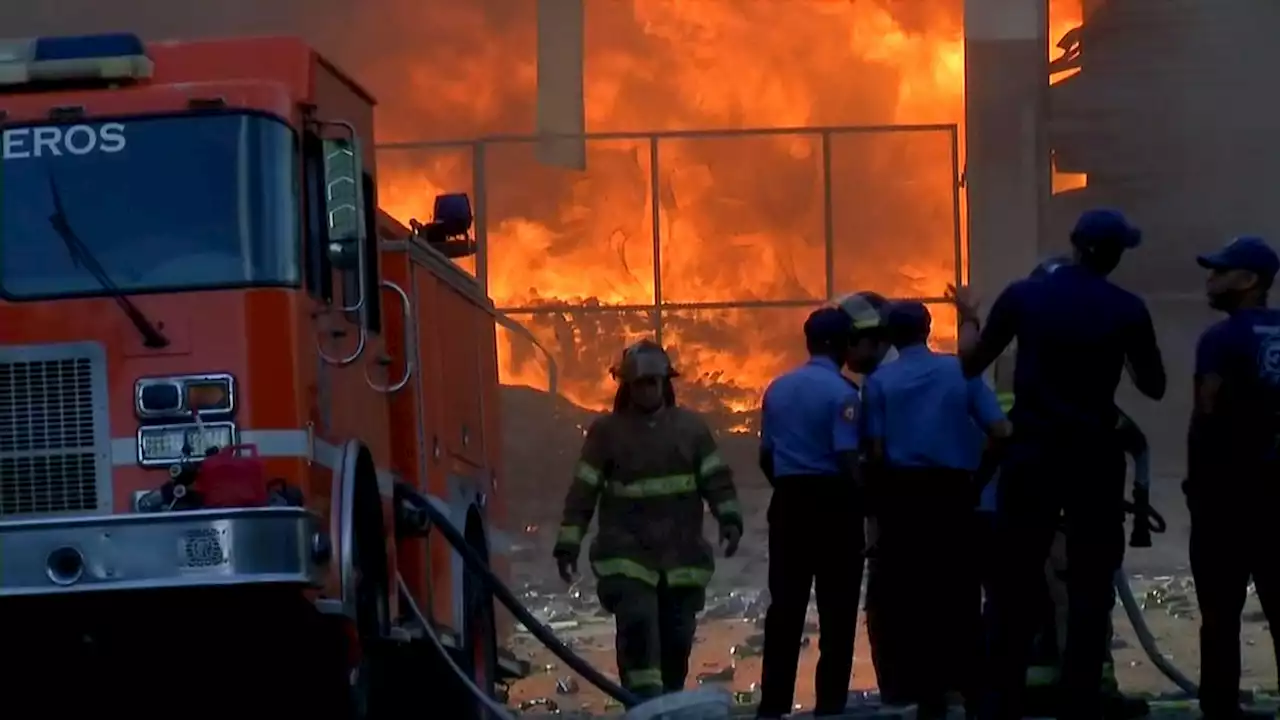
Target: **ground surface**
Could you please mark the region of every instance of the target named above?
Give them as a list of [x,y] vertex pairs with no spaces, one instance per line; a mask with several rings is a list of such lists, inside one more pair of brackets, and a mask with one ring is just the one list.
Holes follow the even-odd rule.
[[[593,414],[528,389],[506,388],[504,397],[507,483],[512,528],[520,529],[513,566],[513,580],[518,594],[596,667],[613,675],[613,622],[599,610],[589,579],[570,589],[557,578],[550,554],[562,502],[585,427]],[[762,596],[767,567],[765,510],[770,493],[755,467],[755,436],[722,432],[719,437],[722,453],[735,469],[747,527],[738,557],[720,560],[694,653],[690,684],[719,683],[731,689],[740,703],[750,704],[759,675],[760,622],[768,599]],[[1153,503],[1169,520],[1169,532],[1156,538],[1156,548],[1130,551],[1125,563],[1137,598],[1146,605],[1144,616],[1163,653],[1194,680],[1198,675],[1198,627],[1194,590],[1186,564],[1187,518],[1175,479],[1159,478],[1154,489]],[[515,637],[516,653],[533,661],[535,673],[510,689],[510,703],[531,715],[557,710],[566,715],[579,711],[598,713],[615,710],[600,693],[566,671],[526,633]],[[1244,615],[1242,688],[1249,690],[1273,689],[1276,684],[1276,663],[1265,619],[1252,593]],[[1124,614],[1117,610],[1115,655],[1121,684],[1128,692],[1155,695],[1176,691],[1143,654]],[[864,629],[860,628],[851,688],[867,690],[876,688]],[[817,643],[811,643],[802,655],[796,701],[807,707],[812,703],[812,675]],[[723,428],[741,424],[741,418],[716,418]],[[810,624],[811,638],[816,640],[816,619]],[[1161,712],[1184,713],[1185,708]]]

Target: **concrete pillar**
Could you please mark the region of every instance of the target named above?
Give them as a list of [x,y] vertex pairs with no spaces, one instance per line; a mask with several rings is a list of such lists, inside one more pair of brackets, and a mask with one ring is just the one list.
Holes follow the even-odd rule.
[[968,207],[969,281],[987,306],[1010,281],[1027,275],[1038,260],[1038,246],[1043,230],[1043,207],[1051,192],[1051,174],[1047,135],[1047,0],[964,0],[966,111],[966,191]]
[[[585,134],[584,69],[585,20],[583,0],[537,0],[537,106],[536,133],[545,136],[581,136]],[[537,158],[544,164],[577,170],[586,170],[585,140],[581,138],[545,137],[538,143]]]

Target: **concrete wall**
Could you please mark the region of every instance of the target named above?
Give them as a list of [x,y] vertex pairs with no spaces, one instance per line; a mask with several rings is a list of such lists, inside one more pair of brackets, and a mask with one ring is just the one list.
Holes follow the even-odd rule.
[[1203,305],[1203,271],[1195,265],[1194,256],[1238,234],[1258,233],[1280,242],[1280,206],[1274,201],[1280,175],[1280,96],[1275,90],[1274,71],[1280,64],[1280,47],[1273,39],[1280,22],[1280,4],[1241,0],[1094,0],[1087,9],[1082,42],[1082,73],[1050,90],[1051,141],[1061,164],[1089,174],[1089,188],[1052,199],[1040,251],[1045,254],[1064,246],[1067,229],[1080,208],[1106,204],[1124,209],[1145,229],[1146,245],[1126,258],[1115,279],[1148,298],[1171,377],[1170,397],[1158,405],[1137,398],[1126,388],[1120,401],[1142,421],[1155,443],[1157,469],[1176,476],[1182,473],[1195,341],[1202,329],[1218,318]]
[[1042,206],[1049,189],[1049,171],[1045,121],[1047,80],[1047,6],[1044,0],[965,0],[966,163],[965,178],[968,203],[970,284],[989,302],[1012,280],[1025,275],[1037,260],[1037,239],[1042,235]]

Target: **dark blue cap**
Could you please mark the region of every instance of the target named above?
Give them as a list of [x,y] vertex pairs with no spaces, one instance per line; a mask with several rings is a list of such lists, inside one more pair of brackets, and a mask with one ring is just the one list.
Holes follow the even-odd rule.
[[834,343],[849,338],[851,331],[851,325],[849,316],[839,308],[827,306],[817,309],[810,314],[804,324],[804,333],[807,340],[822,343]]
[[1109,209],[1093,209],[1081,214],[1071,234],[1072,244],[1083,249],[1111,247],[1121,249],[1132,249],[1140,246],[1142,234],[1140,229],[1130,223],[1120,211]]
[[1280,258],[1264,239],[1258,237],[1246,236],[1236,238],[1216,252],[1197,256],[1197,262],[1202,267],[1215,270],[1244,270],[1252,272],[1263,278],[1272,280],[1280,269]]
[[886,320],[887,329],[891,335],[908,334],[927,334],[931,327],[931,313],[923,303],[916,301],[899,301],[891,304],[888,310]]

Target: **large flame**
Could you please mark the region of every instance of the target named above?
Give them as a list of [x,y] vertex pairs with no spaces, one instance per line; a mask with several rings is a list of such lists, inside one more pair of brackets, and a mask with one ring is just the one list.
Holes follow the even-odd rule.
[[[954,123],[963,121],[963,42],[960,0],[609,0],[587,4],[586,114],[590,132]],[[613,395],[607,369],[627,343],[653,333],[653,313],[642,310],[591,312],[583,307],[653,305],[655,289],[650,148],[647,138],[590,141],[584,174],[538,166],[529,143],[498,143],[485,146],[489,291],[500,307],[568,306],[555,313],[517,316],[557,358],[563,395],[585,407],[603,407]],[[662,300],[667,303],[822,302],[828,293],[821,143],[814,134],[660,140],[657,157]],[[937,297],[957,276],[957,207],[951,133],[936,131],[835,134],[830,143],[834,292],[868,288],[893,296]],[[373,69],[404,80],[408,97],[392,101],[417,111],[384,113],[379,131],[383,140],[464,139],[500,132],[528,132],[536,77],[532,4],[505,0],[433,0],[425,3],[434,29],[421,42],[441,42],[428,61]],[[767,381],[803,356],[799,327],[808,307],[671,310],[663,314],[663,339],[684,374],[684,395],[697,405],[750,410]],[[387,151],[380,159],[380,200],[387,211],[403,219],[429,215],[429,197],[473,185],[470,147],[422,151]],[[529,342],[503,330],[499,339],[503,382],[546,387],[547,365]],[[1049,43],[1080,22],[1078,0],[1054,2]],[[954,339],[954,315],[935,305],[935,337],[943,346]]]

